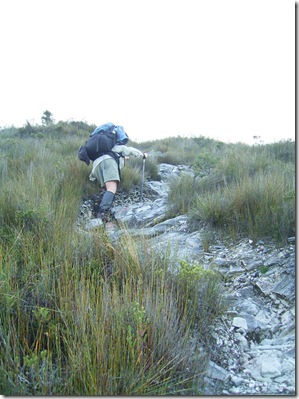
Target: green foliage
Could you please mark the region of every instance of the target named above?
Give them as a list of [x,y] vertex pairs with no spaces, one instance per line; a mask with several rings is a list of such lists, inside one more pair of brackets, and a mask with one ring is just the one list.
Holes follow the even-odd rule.
[[[76,228],[79,210],[83,198],[93,195],[100,189],[88,179],[90,169],[77,159],[77,150],[94,128],[82,122],[61,122],[34,126],[28,122],[22,129],[8,128],[0,132],[0,169],[2,183],[0,198],[0,391],[6,395],[22,395],[97,396],[194,394],[208,357],[202,350],[202,344],[208,344],[215,321],[225,311],[221,279],[216,272],[182,261],[176,272],[167,253],[156,253],[148,247],[146,240],[133,238],[127,233],[114,247],[103,231],[83,232]],[[270,234],[284,237],[294,229],[295,178],[292,157],[293,143],[264,147],[228,146],[204,138],[180,139],[180,153],[176,163],[197,165],[196,178],[186,176],[171,183],[170,210],[175,215],[188,212],[195,224],[210,223],[218,228],[225,226],[235,233],[247,227],[250,234]],[[161,159],[174,159],[178,144],[177,137],[142,144],[143,151],[160,153]],[[130,184],[140,184],[142,162],[129,160],[123,181],[130,192]],[[148,158],[146,162],[146,178],[157,176],[156,162]],[[205,246],[207,250],[212,237],[207,235]]]
[[196,264],[190,264],[185,261],[181,261],[180,264],[180,268],[177,276],[180,283],[183,284],[184,288],[190,289],[196,287],[199,281],[200,281],[204,278],[208,277],[213,276],[215,275],[214,271],[213,271],[209,269],[207,270],[200,266]]
[[[125,166],[121,172],[121,187],[125,192],[129,193],[137,186],[141,187],[142,177],[142,173],[143,163],[142,159],[138,158],[132,158],[126,162]],[[152,161],[151,159],[147,158],[145,162],[144,177],[145,181],[148,179],[155,180],[159,179],[158,175],[158,171],[156,162]]]
[[218,160],[219,162],[219,157],[220,156],[216,157],[210,152],[202,152],[195,160],[193,166],[193,167],[195,171],[200,176],[202,176],[209,175],[214,168],[216,167],[217,163]]
[[190,213],[190,226],[195,229],[201,224],[227,230],[234,238],[239,234],[247,234],[257,238],[273,237],[280,242],[286,241],[287,237],[295,233],[295,207],[294,194],[295,184],[294,143],[288,142],[282,142],[266,146],[229,145],[225,148],[221,147],[221,154],[216,152],[217,147],[213,146],[211,154],[205,152],[198,155],[194,162],[197,177],[192,181],[191,177],[183,177],[171,183],[169,198],[170,215]]
[[267,273],[268,269],[269,270],[268,266],[260,266],[259,269],[258,268],[260,274],[264,274]]
[[46,110],[45,110],[41,118],[42,122],[42,124],[46,125],[50,125],[54,123],[53,116],[53,115],[50,111]]
[[275,143],[265,145],[265,151],[268,152],[270,157],[281,161],[285,163],[290,163],[295,164],[295,157],[296,155],[294,142],[290,140],[284,140],[286,141],[282,141]]
[[28,137],[35,132],[35,127],[30,124],[28,120],[25,125],[22,128],[18,129],[18,130],[20,137]]
[[229,230],[234,236],[241,232],[256,238],[272,237],[280,241],[286,240],[288,236],[294,234],[295,222],[295,204],[294,199],[285,194],[292,192],[294,184],[291,179],[291,171],[285,175],[284,171],[277,170],[264,174],[257,174],[253,177],[249,177],[245,178],[236,184],[221,188],[214,192],[208,192],[202,195],[197,195],[194,207],[189,211],[192,219],[220,228]]
[[194,180],[192,176],[187,174],[183,176],[176,179],[174,179],[170,182],[170,188],[168,208],[168,217],[174,217],[180,214],[186,214],[189,210],[194,200]]
[[179,136],[175,137],[171,137],[159,140],[145,142],[140,144],[140,147],[147,151],[156,158],[158,163],[167,163],[175,165],[192,165],[193,161],[197,156],[200,146],[196,142],[195,138],[185,138]]
[[[0,139],[0,159],[3,184],[0,197],[0,223],[1,229],[0,256],[1,293],[0,298],[1,338],[5,344],[0,351],[1,375],[0,392],[13,395],[160,395],[191,391],[204,367],[204,360],[192,338],[191,326],[195,324],[196,313],[189,314],[175,294],[178,284],[175,277],[156,280],[157,271],[171,268],[166,259],[162,262],[148,256],[146,244],[136,242],[127,235],[119,244],[119,248],[113,248],[103,232],[88,235],[80,233],[75,227],[82,198],[99,189],[88,180],[89,170],[76,158],[81,139],[81,132],[74,136],[69,124],[38,127],[45,136],[37,137],[35,131],[20,136],[17,130],[14,137]],[[140,180],[142,163],[133,165],[128,178],[132,183],[134,168]],[[156,172],[156,164],[146,163],[148,176]]]
[[222,284],[220,275],[210,269],[205,269],[201,266],[197,264],[190,264],[185,261],[181,261],[179,270],[177,276],[179,302],[185,312],[186,310],[192,314],[197,324],[197,329],[200,333],[201,339],[205,341],[209,341],[209,334],[216,319],[222,315],[226,307],[223,297],[220,295]]
[[142,177],[141,170],[139,169],[141,168],[129,166],[131,167],[125,168],[121,171],[121,187],[125,192],[129,193],[133,189],[135,185],[141,185]]
[[152,160],[150,155],[146,160],[145,163],[145,179],[156,180],[160,180],[160,178],[158,174],[158,170],[157,163],[153,158]]

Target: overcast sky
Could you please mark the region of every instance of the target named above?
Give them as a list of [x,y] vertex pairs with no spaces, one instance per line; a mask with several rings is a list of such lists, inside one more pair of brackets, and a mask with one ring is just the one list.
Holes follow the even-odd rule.
[[295,2],[289,0],[79,0],[0,0],[1,61],[0,66],[0,126],[21,126],[28,122],[40,125],[43,112],[49,109],[56,121],[76,120],[98,125],[109,121],[123,126],[133,140],[141,141],[172,136],[205,136],[228,142],[253,142],[253,136],[260,136],[263,142],[272,142],[295,137]]

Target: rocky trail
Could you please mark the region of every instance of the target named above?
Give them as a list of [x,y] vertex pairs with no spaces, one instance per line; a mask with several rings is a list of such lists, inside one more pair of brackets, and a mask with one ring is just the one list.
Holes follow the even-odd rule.
[[[204,395],[296,395],[295,384],[295,237],[289,237],[287,245],[279,249],[273,243],[260,241],[254,242],[249,238],[241,239],[236,243],[223,241],[218,237],[209,238],[204,230],[189,231],[187,216],[181,215],[165,221],[170,179],[183,173],[192,173],[191,169],[185,166],[175,166],[167,164],[159,164],[160,181],[147,181],[144,186],[144,197],[140,199],[140,189],[127,197],[118,193],[114,203],[116,217],[124,222],[132,235],[141,235],[147,239],[152,247],[158,250],[170,249],[169,256],[173,258],[174,264],[182,259],[209,267],[216,267],[223,276],[229,308],[227,314],[221,319],[213,332],[213,345],[210,359],[205,378]],[[93,226],[93,203],[91,199],[82,205],[80,224],[85,224],[87,230]]]

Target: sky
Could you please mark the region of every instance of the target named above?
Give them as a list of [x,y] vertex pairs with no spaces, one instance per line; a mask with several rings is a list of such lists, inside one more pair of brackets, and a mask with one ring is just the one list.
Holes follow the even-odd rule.
[[289,0],[88,0],[0,0],[0,127],[14,126],[20,127],[27,123],[40,124],[44,110],[50,110],[55,121],[84,121],[89,124],[99,125],[108,122],[123,126],[131,139],[139,142],[177,136],[203,136],[227,142],[242,142],[250,144],[257,141],[267,143],[295,138],[295,2]]

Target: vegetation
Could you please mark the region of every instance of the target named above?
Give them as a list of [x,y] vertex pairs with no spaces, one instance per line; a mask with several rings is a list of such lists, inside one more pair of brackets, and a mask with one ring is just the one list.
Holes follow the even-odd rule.
[[[205,271],[194,269],[195,283],[184,279],[190,272],[183,266],[179,274],[175,274],[168,258],[155,253],[141,240],[135,241],[127,234],[114,248],[103,230],[87,233],[75,229],[82,199],[98,192],[98,186],[88,180],[88,168],[76,158],[78,148],[91,130],[81,123],[45,123],[41,126],[33,126],[28,123],[21,129],[10,128],[0,131],[0,157],[2,180],[0,199],[0,274],[1,278],[0,313],[0,391],[7,395],[156,395],[195,392],[209,351],[202,346],[208,347],[209,331],[217,317],[223,313],[224,305],[219,294],[221,282],[218,276]],[[139,172],[140,165],[132,163],[123,177],[123,185],[129,190]],[[155,164],[147,163],[147,173],[157,174]],[[209,294],[211,286],[216,288]]]
[[288,141],[260,146],[248,146],[240,143],[234,145],[218,146],[217,152],[214,144],[208,157],[205,149],[201,158],[200,147],[197,157],[190,161],[196,174],[194,177],[184,176],[172,182],[169,198],[169,216],[185,213],[189,214],[190,224],[195,230],[201,225],[227,232],[234,238],[240,235],[247,235],[254,239],[272,238],[281,243],[285,243],[288,237],[295,234],[295,142]]
[[[0,130],[0,169],[1,173],[0,220],[0,393],[7,395],[151,395],[200,394],[197,387],[205,367],[212,330],[215,322],[225,310],[220,279],[216,271],[203,269],[200,265],[191,265],[182,260],[178,270],[174,270],[167,253],[155,253],[144,240],[133,240],[128,233],[113,247],[104,231],[83,232],[76,228],[80,204],[83,199],[98,192],[98,185],[88,180],[88,167],[76,158],[78,148],[94,128],[83,122],[54,122],[51,113],[45,111],[42,125],[33,126],[28,122],[20,129],[12,127]],[[131,144],[153,155],[147,161],[146,178],[157,178],[157,162],[167,162],[192,166],[196,176],[173,180],[170,196],[169,214],[189,213],[193,229],[203,223],[215,228],[226,228],[233,236],[241,233],[259,236],[273,236],[282,240],[295,231],[294,207],[294,143],[286,142],[262,146],[227,145],[204,138],[181,139],[180,156],[175,152],[178,139],[170,138],[158,141]],[[122,185],[127,191],[140,182],[141,163],[128,162]]]

